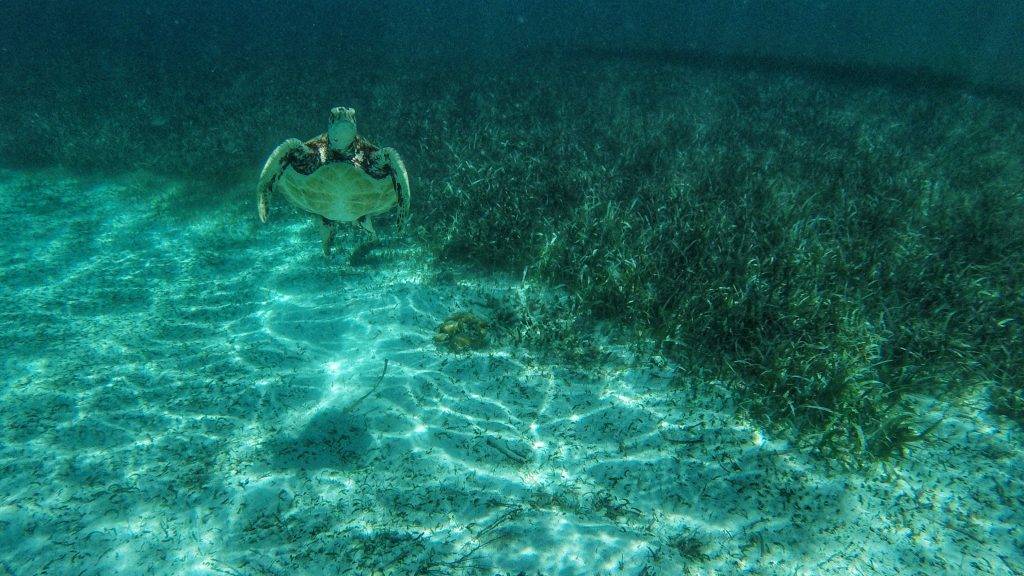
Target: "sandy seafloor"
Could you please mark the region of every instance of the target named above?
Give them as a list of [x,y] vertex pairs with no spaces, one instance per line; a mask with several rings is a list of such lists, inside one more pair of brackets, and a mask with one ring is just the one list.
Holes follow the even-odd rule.
[[467,310],[490,318],[494,300],[513,303],[540,289],[523,280],[436,273],[410,240],[393,242],[357,266],[348,261],[359,234],[340,234],[334,258],[323,259],[315,226],[293,209],[275,206],[270,224],[260,227],[249,187],[197,193],[183,184],[141,177],[112,181],[76,179],[60,172],[0,172],[3,379],[0,395],[0,573],[21,574],[950,574],[1024,574],[1024,458],[1019,427],[986,414],[979,396],[954,403],[920,399],[929,417],[944,418],[933,439],[894,463],[858,473],[832,469],[737,416],[733,393],[692,367],[677,366],[609,344],[591,369],[560,365],[545,355],[503,344],[462,355],[439,351],[432,342],[437,327],[450,313]]

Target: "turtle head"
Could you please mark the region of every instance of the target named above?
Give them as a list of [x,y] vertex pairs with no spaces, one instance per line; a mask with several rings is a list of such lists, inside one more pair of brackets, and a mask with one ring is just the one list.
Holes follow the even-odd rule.
[[335,107],[331,111],[328,127],[328,138],[331,148],[338,150],[343,150],[349,147],[352,143],[356,136],[356,129],[355,112],[353,108],[339,107]]

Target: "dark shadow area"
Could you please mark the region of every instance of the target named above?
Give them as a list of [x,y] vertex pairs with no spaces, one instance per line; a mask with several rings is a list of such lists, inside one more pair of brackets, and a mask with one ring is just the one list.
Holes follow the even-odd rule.
[[395,236],[401,234],[389,226],[384,232],[388,237],[362,243],[355,247],[349,257],[349,265],[356,267],[378,267],[403,260],[408,257],[403,247]]
[[[794,74],[838,86],[867,87],[884,87],[897,92],[910,93],[953,91],[970,91],[980,95],[996,97],[1018,102],[1024,95],[1024,86],[1003,85],[973,81],[955,74],[936,71],[928,68],[854,62],[831,62],[776,55],[735,53],[721,53],[703,50],[679,49],[654,49],[593,46],[568,50],[563,55],[568,59],[610,61],[615,60],[677,65],[699,70],[731,72],[755,72],[773,74]],[[531,57],[550,59],[550,55],[535,54]]]
[[282,435],[269,442],[267,446],[272,453],[272,465],[276,468],[311,470],[327,468],[344,469],[359,465],[373,445],[373,439],[366,429],[366,418],[360,415],[348,413],[342,410],[327,410],[316,415],[298,436]]

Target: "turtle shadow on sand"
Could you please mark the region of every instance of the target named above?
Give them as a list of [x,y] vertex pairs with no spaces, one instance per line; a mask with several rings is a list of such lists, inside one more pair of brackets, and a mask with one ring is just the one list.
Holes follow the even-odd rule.
[[418,253],[414,245],[399,238],[391,237],[389,238],[368,240],[355,246],[348,258],[348,264],[353,267],[378,267],[398,263],[406,263],[416,260]]
[[317,470],[322,469],[347,469],[359,464],[373,447],[374,439],[368,431],[366,418],[360,414],[341,409],[329,409],[321,412],[314,416],[298,435],[282,434],[266,443],[265,447],[271,454],[271,465],[277,469]]
[[381,264],[388,260],[389,252],[384,243],[378,240],[370,240],[359,245],[353,250],[349,257],[349,264],[354,267],[369,266],[376,266]]

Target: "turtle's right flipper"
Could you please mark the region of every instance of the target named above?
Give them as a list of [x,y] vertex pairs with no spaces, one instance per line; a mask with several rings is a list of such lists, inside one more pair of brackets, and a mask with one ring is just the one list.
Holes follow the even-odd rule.
[[403,231],[407,228],[409,220],[411,197],[411,193],[408,174],[405,165],[397,151],[389,146],[380,150],[377,161],[389,166],[398,197],[398,221],[399,229]]
[[300,154],[312,154],[311,150],[306,147],[303,142],[295,138],[289,138],[277,147],[267,160],[261,172],[258,187],[258,207],[260,220],[264,223],[267,221],[269,208],[268,204],[271,191],[275,182],[279,179],[290,160],[290,155],[297,149],[301,150]]

